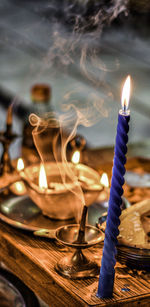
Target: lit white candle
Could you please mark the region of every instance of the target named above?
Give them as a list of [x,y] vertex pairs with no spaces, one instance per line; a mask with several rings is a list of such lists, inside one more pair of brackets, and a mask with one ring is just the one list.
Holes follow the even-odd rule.
[[73,153],[72,158],[73,159],[71,159],[73,164],[78,164],[80,161],[80,151],[77,150]]

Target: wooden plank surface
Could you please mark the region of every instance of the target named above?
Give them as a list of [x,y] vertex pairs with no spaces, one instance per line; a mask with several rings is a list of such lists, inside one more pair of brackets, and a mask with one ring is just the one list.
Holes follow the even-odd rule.
[[[0,221],[0,259],[28,286],[46,302],[50,306],[114,306],[136,306],[139,304],[146,307],[150,302],[150,274],[139,271],[139,272],[132,270],[121,264],[117,263],[116,270],[116,275],[114,291],[114,297],[110,300],[102,300],[96,297],[96,293],[98,285],[98,276],[91,279],[73,281],[62,277],[55,271],[55,265],[60,258],[66,256],[68,252],[73,252],[73,250],[67,248],[54,241],[39,238],[32,235],[12,228]],[[127,169],[136,169],[140,166],[143,170],[150,171],[150,161],[142,158],[133,158],[128,160]],[[83,252],[94,260],[100,265],[102,252],[102,245],[100,245]],[[112,150],[110,153],[110,161],[97,166],[98,171],[106,170],[110,177],[112,162]],[[129,199],[133,196],[127,188],[125,191]],[[131,290],[127,291],[122,291],[122,288],[127,286]],[[142,193],[140,197],[143,197]]]
[[[125,305],[134,306],[140,299],[144,303],[150,301],[150,274],[141,273],[139,274],[118,263],[117,263],[115,284],[114,291],[114,298],[102,300],[96,297],[96,293],[98,284],[98,276],[91,279],[73,281],[62,277],[56,273],[54,268],[57,261],[68,253],[68,249],[61,246],[56,243],[30,236],[13,229],[5,225],[1,221],[0,226],[0,257],[3,262],[36,293],[50,306],[104,306],[118,305],[127,306]],[[100,261],[102,253],[102,247],[97,246],[88,250],[85,254],[93,257],[100,265]],[[127,286],[130,290],[129,292],[123,291],[121,289]]]

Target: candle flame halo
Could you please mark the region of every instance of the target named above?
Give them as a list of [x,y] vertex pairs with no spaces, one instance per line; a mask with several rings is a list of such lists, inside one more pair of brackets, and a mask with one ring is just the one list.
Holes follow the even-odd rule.
[[43,164],[40,165],[39,178],[39,187],[42,189],[47,189],[48,187],[46,175],[45,169]]
[[72,160],[71,158],[72,162],[72,163],[77,164],[79,163],[80,159],[80,150],[79,152],[78,150],[74,152],[72,156]]
[[125,81],[122,92],[121,105],[122,103],[122,109],[125,113],[128,109],[130,96],[131,79],[130,75],[128,75]]
[[18,171],[22,171],[24,168],[24,163],[22,158],[19,158],[17,162],[17,169]]
[[100,179],[100,183],[105,187],[108,188],[109,186],[109,182],[107,173],[104,172],[101,177]]

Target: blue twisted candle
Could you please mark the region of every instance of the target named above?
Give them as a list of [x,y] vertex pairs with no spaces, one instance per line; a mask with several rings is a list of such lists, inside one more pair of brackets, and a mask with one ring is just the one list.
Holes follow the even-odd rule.
[[[118,120],[114,160],[112,175],[110,194],[108,212],[105,234],[105,238],[104,242],[103,253],[100,272],[99,282],[97,296],[101,298],[108,298],[112,297],[113,291],[114,282],[115,274],[116,254],[117,236],[120,234],[118,229],[120,222],[119,217],[121,213],[120,207],[122,203],[121,197],[123,193],[123,189],[125,170],[126,157],[125,156],[127,152],[128,133],[129,129],[130,111],[128,110],[129,96],[129,92],[126,98],[122,98],[122,110],[119,111]],[[130,77],[128,77],[124,86],[130,88]]]

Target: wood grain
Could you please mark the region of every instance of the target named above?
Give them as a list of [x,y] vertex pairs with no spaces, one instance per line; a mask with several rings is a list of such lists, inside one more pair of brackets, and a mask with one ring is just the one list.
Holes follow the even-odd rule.
[[[33,237],[18,231],[0,222],[0,259],[9,267],[11,271],[24,281],[24,283],[43,299],[46,302],[51,306],[106,306],[120,305],[125,306],[127,305],[136,306],[137,300],[144,304],[150,300],[150,274],[142,274],[139,276],[124,266],[117,264],[116,272],[116,276],[113,299],[109,299],[102,300],[96,297],[96,293],[98,284],[98,276],[91,279],[72,281],[74,280],[65,279],[55,272],[54,266],[60,258],[65,256],[68,252],[68,248],[62,248],[62,246],[53,242]],[[85,253],[92,258],[93,258],[100,264],[102,252],[102,246],[97,246],[90,249]],[[130,291],[124,293],[121,289],[127,284]]]

